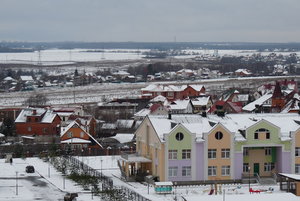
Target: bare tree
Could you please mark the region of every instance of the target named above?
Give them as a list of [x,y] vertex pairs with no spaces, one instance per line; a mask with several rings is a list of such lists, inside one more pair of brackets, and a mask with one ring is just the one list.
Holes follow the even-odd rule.
[[45,106],[48,100],[48,99],[45,94],[39,93],[34,92],[25,102],[24,104],[30,106]]

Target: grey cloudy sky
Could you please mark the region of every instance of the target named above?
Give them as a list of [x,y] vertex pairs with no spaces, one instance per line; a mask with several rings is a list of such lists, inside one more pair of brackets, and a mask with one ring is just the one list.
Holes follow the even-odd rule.
[[204,42],[208,41],[243,42],[300,42],[300,0],[295,0],[0,0],[0,40],[35,41],[95,41],[99,42],[114,41],[168,42],[176,40],[182,42]]

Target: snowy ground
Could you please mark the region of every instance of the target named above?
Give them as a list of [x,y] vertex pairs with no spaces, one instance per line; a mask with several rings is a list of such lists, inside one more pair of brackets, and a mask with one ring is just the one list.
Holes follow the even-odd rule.
[[[169,201],[174,200],[176,191],[177,200],[200,201],[198,200],[215,201],[219,201],[223,199],[223,194],[213,195],[207,195],[210,189],[210,185],[203,186],[188,186],[178,187],[175,189],[177,190],[173,189],[173,194],[159,195],[154,192],[154,188],[150,186],[148,195],[148,189],[147,184],[143,183],[134,182],[126,183],[120,179],[120,172],[117,165],[117,161],[120,156],[112,156],[100,157],[80,157],[79,160],[81,160],[86,164],[95,169],[101,169],[104,175],[111,176],[114,181],[114,185],[119,186],[124,186],[137,192],[147,198],[151,200],[158,201]],[[219,191],[223,192],[225,189],[225,200],[236,201],[267,201],[265,200],[280,201],[284,200],[295,201],[300,199],[300,198],[290,193],[283,192],[279,190],[279,185],[269,186],[262,186],[255,184],[251,184],[251,187],[255,190],[267,190],[271,187],[275,190],[272,192],[268,191],[257,194],[249,194],[249,187],[246,183],[246,185],[223,185],[218,187]]]
[[[86,201],[92,199],[90,192],[83,190],[83,188],[72,181],[64,178],[61,173],[56,171],[52,166],[38,158],[29,158],[25,159],[14,159],[13,164],[5,163],[4,159],[0,159],[0,167],[3,169],[0,172],[0,200],[7,200],[11,201],[18,200],[26,201],[37,200],[46,200],[50,201],[55,200],[62,200],[66,192],[76,192],[79,194],[78,201]],[[183,198],[189,201],[196,201],[200,200],[213,201],[223,200],[223,194],[213,195],[207,195],[210,189],[210,185],[204,186],[186,186],[174,188],[172,194],[162,195],[156,194],[152,186],[150,186],[148,195],[148,189],[146,184],[134,182],[126,183],[120,179],[120,172],[117,165],[118,156],[97,156],[95,157],[78,157],[78,159],[93,168],[112,178],[116,187],[124,186],[137,192],[150,200],[161,201],[169,201],[174,200],[176,192],[177,200],[183,200]],[[250,184],[253,189],[268,190],[270,187],[274,189],[273,193],[268,191],[258,194],[249,194],[248,189],[248,185],[223,185],[218,187],[220,192],[225,192],[225,200],[236,201],[244,200],[245,201],[267,201],[265,200],[280,201],[284,200],[293,201],[298,201],[300,198],[292,194],[280,191],[278,185],[272,186],[261,186],[254,184]],[[28,165],[32,165],[36,168],[36,173],[26,173],[24,168]],[[100,200],[99,197],[94,196],[93,200]],[[16,172],[18,175],[18,179],[16,180]],[[18,188],[16,188],[16,182],[18,183]],[[15,194],[18,189],[18,195]]]
[[[6,163],[4,159],[0,159],[0,165],[1,169],[0,174],[0,200],[5,200],[9,201],[14,200],[30,201],[35,200],[48,200],[46,201],[62,200],[66,192],[78,192],[79,194],[78,201],[84,201],[91,200],[91,196],[90,192],[83,190],[81,186],[79,186],[72,181],[64,178],[61,173],[56,171],[52,166],[38,158],[28,158],[24,160],[22,159],[14,159],[12,164]],[[33,165],[35,168],[35,173],[26,173],[24,168],[28,165]],[[18,183],[18,188],[16,188],[16,183]],[[18,179],[16,179],[16,174],[18,175]],[[50,173],[50,178],[49,175],[49,171]]]

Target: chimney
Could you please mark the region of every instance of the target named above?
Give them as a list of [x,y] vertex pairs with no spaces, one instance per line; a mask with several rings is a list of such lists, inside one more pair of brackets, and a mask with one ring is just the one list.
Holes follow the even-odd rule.
[[34,115],[38,114],[37,113],[36,109],[33,109],[32,114]]
[[205,104],[204,106],[201,106],[201,116],[203,117],[207,117],[207,111],[206,113],[207,108]]
[[172,115],[170,111],[169,111],[168,115],[168,119],[171,120],[172,119]]

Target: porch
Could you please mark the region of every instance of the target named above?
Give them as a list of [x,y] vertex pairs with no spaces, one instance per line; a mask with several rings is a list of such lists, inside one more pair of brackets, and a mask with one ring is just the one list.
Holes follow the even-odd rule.
[[152,160],[149,159],[136,153],[132,154],[126,153],[122,153],[121,156],[120,160],[118,161],[118,165],[121,171],[122,177],[127,181],[143,181],[145,180],[145,176],[153,174],[152,173]]
[[279,173],[280,190],[287,191],[285,192],[290,192],[296,195],[296,196],[300,196],[300,175],[292,174]]

